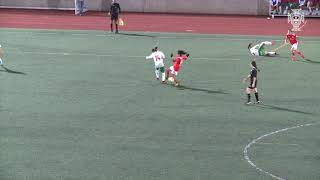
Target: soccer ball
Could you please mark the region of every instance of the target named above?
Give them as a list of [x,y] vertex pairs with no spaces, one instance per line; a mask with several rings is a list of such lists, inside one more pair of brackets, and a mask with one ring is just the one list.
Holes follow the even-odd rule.
[[169,77],[168,80],[169,82],[173,82],[174,81],[173,77]]

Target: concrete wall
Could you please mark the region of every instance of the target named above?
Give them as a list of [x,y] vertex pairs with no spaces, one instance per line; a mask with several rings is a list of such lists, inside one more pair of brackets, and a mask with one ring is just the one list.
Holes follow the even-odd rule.
[[269,9],[270,3],[269,5],[270,1],[268,0],[258,0],[258,9],[257,11],[259,15],[269,15]]
[[[145,12],[178,13],[194,13],[217,14],[231,14],[254,15],[268,15],[268,0],[118,0],[121,6],[123,11],[132,12]],[[5,7],[16,7],[21,8],[25,7],[32,8],[56,9],[57,8],[66,9],[70,9],[74,8],[74,0],[0,0],[0,6]],[[90,10],[105,10],[109,8],[110,0],[85,0],[86,7]]]
[[[0,0],[0,6],[3,7],[22,8],[41,9],[74,9],[74,7],[75,1],[73,0]],[[100,10],[105,9],[110,6],[109,5],[111,1],[112,0],[85,0],[86,7],[91,10]]]

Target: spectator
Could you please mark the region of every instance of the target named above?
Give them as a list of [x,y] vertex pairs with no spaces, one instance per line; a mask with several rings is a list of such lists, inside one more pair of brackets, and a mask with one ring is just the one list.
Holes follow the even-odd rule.
[[307,3],[307,7],[309,11],[309,15],[313,15],[314,9],[316,10],[315,13],[315,14],[319,14],[318,10],[319,4],[319,0],[308,0]]
[[75,15],[78,15],[79,14],[78,1],[79,0],[75,0],[75,5],[74,3],[75,7]]
[[84,0],[75,0],[75,15],[78,15],[83,16],[85,11],[84,6]]
[[283,6],[284,6],[283,10],[284,8],[283,14],[288,15],[286,14],[290,13],[291,9],[295,9],[299,8],[299,0],[282,0]]
[[299,6],[301,10],[305,10],[304,9],[306,6],[306,0],[299,0]]
[[316,9],[315,15],[320,15],[319,9],[320,5],[320,0],[317,0],[317,3],[315,7]]
[[271,0],[271,9],[272,15],[277,14],[281,14],[282,12],[281,4],[281,0]]
[[283,13],[284,15],[288,14],[289,8],[289,1],[291,0],[282,0],[281,4],[282,10],[283,8]]
[[111,32],[113,32],[113,23],[115,24],[116,28],[115,34],[116,33],[118,33],[118,24],[119,14],[121,13],[121,9],[119,3],[116,2],[116,0],[112,0],[111,7],[110,5],[110,10],[109,14],[111,15],[111,19],[110,26]]

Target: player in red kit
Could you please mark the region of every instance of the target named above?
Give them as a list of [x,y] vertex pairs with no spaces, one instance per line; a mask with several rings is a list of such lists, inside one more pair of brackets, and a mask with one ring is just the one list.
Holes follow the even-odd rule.
[[[180,85],[176,78],[181,68],[182,62],[188,59],[189,55],[188,53],[182,50],[179,50],[176,57],[172,59],[173,63],[174,63],[173,66],[169,66],[171,67],[166,70],[166,80],[168,80],[170,76],[172,78],[175,85],[176,86]],[[171,57],[173,57],[173,54],[171,54]]]
[[287,34],[286,37],[285,42],[286,44],[288,40],[291,45],[292,60],[295,61],[297,61],[297,58],[295,54],[297,54],[301,56],[301,58],[305,59],[304,58],[304,57],[303,53],[298,50],[298,43],[297,38],[298,36],[290,29]]

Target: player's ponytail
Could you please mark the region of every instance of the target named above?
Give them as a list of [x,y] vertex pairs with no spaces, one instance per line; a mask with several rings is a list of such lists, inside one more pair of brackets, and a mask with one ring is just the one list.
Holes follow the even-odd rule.
[[256,70],[260,72],[260,68],[259,70],[257,67],[256,61],[252,61],[251,64],[255,69],[258,69]]
[[186,55],[188,53],[186,51],[182,50],[178,50],[177,54],[182,55]]

